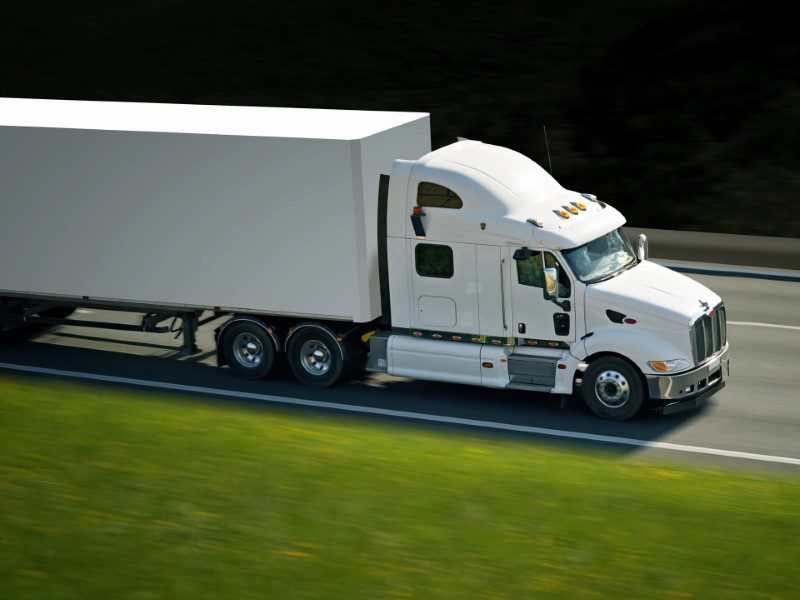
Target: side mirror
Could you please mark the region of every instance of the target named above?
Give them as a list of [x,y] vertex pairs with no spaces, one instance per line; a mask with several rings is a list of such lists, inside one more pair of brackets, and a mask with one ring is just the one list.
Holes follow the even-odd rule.
[[649,246],[647,238],[645,234],[640,234],[638,238],[637,257],[640,262],[648,259],[649,252]]
[[555,268],[544,268],[545,287],[544,292],[545,299],[550,300],[557,298],[558,290],[558,270]]

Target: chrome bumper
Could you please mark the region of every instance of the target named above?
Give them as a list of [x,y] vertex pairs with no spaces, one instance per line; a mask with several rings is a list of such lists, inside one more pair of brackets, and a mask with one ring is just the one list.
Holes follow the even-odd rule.
[[726,345],[722,350],[710,358],[702,365],[693,370],[675,375],[646,375],[650,400],[679,400],[688,399],[701,394],[707,395],[714,388],[721,388],[723,382],[730,376],[729,345]]

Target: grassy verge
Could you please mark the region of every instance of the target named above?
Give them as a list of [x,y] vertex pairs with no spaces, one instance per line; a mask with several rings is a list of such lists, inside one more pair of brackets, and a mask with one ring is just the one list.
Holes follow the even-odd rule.
[[189,399],[0,376],[0,595],[48,597],[152,596],[211,597],[498,597],[719,596],[748,598],[791,594],[800,557],[800,480],[667,464],[586,451],[567,451],[519,441],[379,424],[338,417],[286,414],[253,406]]

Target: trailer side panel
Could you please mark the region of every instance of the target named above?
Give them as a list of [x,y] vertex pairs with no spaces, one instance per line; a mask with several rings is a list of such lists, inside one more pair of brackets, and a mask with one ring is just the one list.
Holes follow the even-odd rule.
[[247,137],[218,135],[14,127],[0,127],[0,290],[27,293],[228,309],[365,321],[380,315],[380,303],[360,302],[363,289],[369,299],[370,277],[377,279],[377,268],[359,274],[353,239],[366,233],[355,229],[355,174],[361,189],[361,165],[352,165],[351,142],[342,140]]

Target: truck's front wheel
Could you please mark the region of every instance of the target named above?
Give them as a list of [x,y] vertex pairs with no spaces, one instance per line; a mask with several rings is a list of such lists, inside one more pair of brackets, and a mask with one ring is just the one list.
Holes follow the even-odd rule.
[[585,402],[594,413],[603,418],[613,420],[625,420],[631,418],[641,409],[644,399],[644,394],[642,382],[636,369],[623,359],[614,357],[602,357],[591,363],[585,372],[582,382],[582,392]]

